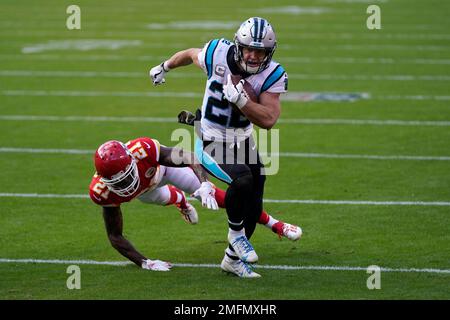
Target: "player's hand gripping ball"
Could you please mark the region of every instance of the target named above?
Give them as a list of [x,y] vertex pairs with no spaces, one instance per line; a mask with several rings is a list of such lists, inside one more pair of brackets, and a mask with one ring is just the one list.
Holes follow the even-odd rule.
[[236,100],[238,101],[233,102],[226,98],[230,103],[235,112],[242,114],[241,108],[246,104],[248,99],[254,102],[259,103],[259,98],[255,91],[249,82],[238,75],[228,75],[228,81],[226,86],[231,83],[235,89],[229,90],[233,92],[233,90],[236,92],[241,91],[240,95],[241,93],[244,97],[245,104],[241,106],[236,105],[243,101],[239,101],[239,96]]

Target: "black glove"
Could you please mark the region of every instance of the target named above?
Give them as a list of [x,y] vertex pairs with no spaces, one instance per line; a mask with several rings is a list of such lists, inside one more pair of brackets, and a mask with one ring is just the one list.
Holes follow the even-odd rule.
[[191,112],[186,110],[181,111],[178,115],[178,122],[180,123],[189,125],[194,126],[194,122],[196,121],[200,121],[201,119],[201,110],[199,109],[197,109],[195,115]]

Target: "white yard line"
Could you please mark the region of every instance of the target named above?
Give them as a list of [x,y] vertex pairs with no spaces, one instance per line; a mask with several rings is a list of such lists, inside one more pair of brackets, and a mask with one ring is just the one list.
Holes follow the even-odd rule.
[[[46,30],[51,31],[60,26],[60,23],[54,21],[39,19],[34,19],[30,18],[25,20],[10,20],[0,21],[3,32],[6,32],[26,29],[30,30],[37,25],[39,25],[39,30]],[[90,28],[95,27],[97,29],[105,28],[109,30],[113,33],[117,31],[121,31],[127,33],[134,30],[138,31],[152,22],[147,19],[144,20],[122,21],[116,21],[116,20],[97,22],[94,21],[89,23]],[[418,30],[438,32],[444,32],[442,24],[435,23],[421,24],[415,21],[393,24],[397,21],[390,21],[389,29],[395,31],[402,31],[409,32],[412,30]],[[285,30],[294,30],[298,32],[304,31],[304,29],[313,31],[329,33],[330,29],[328,25],[319,20],[306,23],[296,23],[284,24],[278,28]],[[346,32],[353,30],[360,25],[360,21],[354,20],[347,20],[348,23],[333,23],[333,30],[343,29]],[[370,4],[374,4],[378,2],[386,2],[388,1],[376,0],[322,0],[322,2],[362,2]],[[173,16],[169,15],[159,15],[159,19],[165,19],[170,22]],[[235,24],[236,29],[242,21],[234,20]],[[167,23],[158,25],[167,30]],[[194,29],[185,29],[190,32],[195,31]],[[183,29],[177,29],[178,34]],[[122,31],[128,27],[128,31]],[[204,33],[203,29],[198,31]],[[384,30],[380,37],[384,35]],[[229,23],[229,20],[223,22]],[[253,9],[250,10],[254,13]]]
[[[358,205],[381,206],[432,206],[445,207],[450,206],[450,202],[442,201],[365,201],[359,200],[355,201],[351,200],[312,200],[290,199],[264,199],[264,203],[277,203],[294,204],[327,205]],[[86,194],[49,194],[27,193],[0,193],[0,198],[36,198],[65,199],[88,199],[90,195]],[[189,198],[189,200],[197,200],[194,198]]]
[[[107,97],[111,96],[122,97],[160,97],[183,98],[199,98],[203,97],[203,93],[187,92],[151,91],[151,87],[148,91],[88,91],[48,90],[4,90],[0,91],[0,95],[11,96],[53,96],[76,97]],[[450,96],[444,95],[437,96],[431,95],[375,95],[371,98],[378,100],[429,100],[446,101],[450,100]],[[290,96],[302,95],[306,94],[309,95],[313,95],[317,93],[289,92]],[[291,99],[291,101],[297,101],[297,99]]]
[[[97,78],[101,77],[106,78],[147,78],[147,71],[137,72],[123,72],[101,71],[66,71],[56,70],[52,71],[36,70],[0,70],[0,77],[68,77],[72,78],[76,77],[85,78]],[[289,74],[289,78],[303,80],[329,80],[333,81],[337,80],[350,81],[450,81],[450,76],[446,75],[354,75],[332,74]],[[175,73],[170,75],[170,77],[183,79],[188,78],[202,78],[205,76],[201,73]]]
[[[450,46],[434,45],[414,45],[382,44],[378,44],[353,45],[348,45],[322,46],[313,47],[316,49],[329,51],[334,49],[347,51],[362,50],[381,51],[388,50],[411,51],[411,50],[420,51],[448,52],[450,50]],[[281,46],[280,44],[280,48],[287,50],[294,49],[299,49],[304,50],[309,48],[304,45],[287,45]]]
[[[298,57],[286,56],[284,57],[280,57],[277,61],[284,63],[310,63],[355,64],[421,64],[444,65],[450,65],[450,59],[428,59],[426,58],[406,59],[374,57],[363,58],[347,57],[318,57],[302,56]],[[6,54],[0,54],[0,60],[32,60],[55,61],[61,60],[80,61],[159,61],[168,57],[164,56],[160,56],[144,55],[140,56],[124,55],[116,55],[106,54],[102,55],[98,54],[94,55],[89,54],[69,55],[47,54],[28,55]]]
[[[357,159],[380,160],[399,160],[422,161],[450,161],[450,156],[421,156],[399,155],[376,155],[354,154],[335,154],[313,153],[289,152],[283,152],[279,153],[270,153],[270,157],[278,156],[284,158],[316,158],[339,159]],[[95,150],[75,149],[52,149],[30,148],[0,147],[0,153],[25,153],[48,154],[93,154]],[[267,156],[267,153],[260,152],[261,156]]]
[[[177,123],[176,117],[116,117],[94,116],[63,116],[41,115],[0,115],[0,121],[49,121],[62,122],[66,121],[81,122],[137,122],[150,123]],[[294,119],[279,119],[276,123],[285,124],[299,124],[322,125],[356,125],[393,126],[443,126],[445,127],[450,126],[450,121],[445,121],[393,120],[361,119],[306,119]]]
[[[50,259],[46,260],[42,259],[16,259],[0,258],[0,263],[25,264],[53,264],[76,265],[97,265],[120,266],[132,265],[133,263],[129,261],[106,261],[84,260],[68,260]],[[303,266],[281,265],[260,265],[256,264],[254,268],[259,269],[284,270],[301,270],[324,271],[360,271],[367,272],[367,267],[355,266],[319,266],[307,265]],[[422,268],[398,268],[380,267],[380,271],[385,272],[416,273],[450,274],[450,269]],[[215,264],[204,264],[182,263],[173,263],[173,267],[188,268],[212,268],[219,269],[221,265]]]
[[380,96],[375,96],[372,98],[379,100],[412,100],[416,101],[425,100],[448,101],[450,100],[450,96],[446,95],[441,95],[437,96],[433,95],[378,95]]
[[2,93],[3,95],[12,96],[62,96],[85,97],[101,97],[105,96],[128,97],[155,97],[190,98],[200,98],[204,95],[200,93],[188,92],[162,92],[154,91],[142,92],[125,91],[127,92],[119,91],[77,91],[55,90],[3,90]]
[[[230,30],[234,31],[239,27],[240,21],[192,21],[190,22],[173,22],[164,24],[160,23],[151,23],[141,27],[139,31],[135,29],[126,31],[117,28],[117,25],[109,29],[85,30],[83,36],[97,39],[47,41],[47,43],[42,43],[26,45],[22,52],[26,54],[54,50],[68,50],[72,48],[80,50],[89,50],[94,45],[90,42],[97,40],[101,43],[94,48],[110,49],[111,50],[119,45],[122,47],[137,45],[132,42],[141,41],[152,42],[153,45],[166,46],[180,39],[180,34],[187,33],[190,35],[196,34],[196,38],[212,38],[214,33],[221,32],[218,30]],[[442,30],[436,30],[432,33],[415,33],[395,32],[376,34],[378,33],[362,33],[358,32],[350,33],[348,29],[342,32],[326,30],[313,30],[299,24],[295,31],[291,28],[283,28],[282,34],[284,39],[303,40],[351,40],[358,43],[369,40],[385,41],[386,40],[423,40],[427,41],[432,40],[450,40],[450,35],[443,33]],[[17,39],[21,37],[60,37],[61,34],[56,27],[52,28],[42,28],[31,30],[29,26],[22,28],[1,28],[1,36],[10,37]],[[165,43],[160,41],[155,41],[154,33],[150,32],[144,29],[155,30],[163,34],[166,38],[172,40]],[[139,38],[140,40],[119,40],[110,39],[111,36],[116,37],[126,37]],[[200,41],[197,46],[205,44]],[[181,43],[175,44],[182,47]],[[431,29],[421,29],[424,30],[433,30]]]
[[[311,153],[285,152],[282,152],[278,154],[280,157],[297,158],[320,158],[343,159],[359,159],[382,160],[402,160],[425,161],[450,161],[450,156],[420,156],[398,155],[376,155],[354,154],[333,154]],[[272,153],[271,156],[276,156],[276,153]],[[263,157],[264,155],[262,152],[261,154]]]
[[[446,65],[450,64],[450,59],[428,59],[424,58],[420,59],[405,59],[383,58],[372,58],[374,57],[366,58],[344,57],[313,57],[302,56],[298,57],[283,57],[278,60],[284,63],[288,62],[292,63],[316,63],[347,64],[412,64],[417,64]],[[17,59],[19,58],[16,56],[14,57]]]
[[117,50],[123,48],[140,46],[143,42],[140,40],[136,40],[98,39],[74,39],[66,40],[49,40],[43,43],[36,43],[22,48],[22,54],[28,54],[39,53],[39,52],[59,50],[66,51],[72,51],[76,50],[85,51],[100,49],[113,50]]
[[364,125],[387,126],[450,126],[450,121],[425,121],[403,120],[388,120],[366,119],[322,119],[279,119],[276,123],[307,124],[314,124],[323,125],[327,124],[332,125]]
[[18,148],[0,147],[0,153],[27,153],[48,154],[55,154],[53,153],[62,154],[88,154],[92,155],[95,151],[95,150],[70,149],[48,149],[26,148]]
[[28,193],[0,193],[0,197],[23,198],[48,198],[57,199],[61,198],[68,199],[85,199],[89,198],[89,195],[85,194],[48,194]]
[[289,79],[310,80],[329,80],[336,81],[334,80],[355,81],[450,81],[450,76],[444,75],[379,75],[356,75],[322,74],[313,75],[309,74],[289,74]]

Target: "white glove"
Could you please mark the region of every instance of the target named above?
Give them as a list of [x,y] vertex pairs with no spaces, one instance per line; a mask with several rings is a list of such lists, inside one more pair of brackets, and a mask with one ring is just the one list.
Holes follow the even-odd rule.
[[223,86],[223,91],[225,98],[225,99],[234,104],[239,108],[240,108],[244,107],[249,99],[247,94],[244,89],[244,79],[240,80],[238,84],[236,85],[235,86],[231,80],[231,75],[229,74],[227,79],[227,83]]
[[159,85],[165,83],[165,79],[164,77],[167,72],[169,72],[169,70],[166,62],[164,62],[159,65],[152,68],[149,73],[150,77],[154,86]]
[[170,271],[170,269],[172,266],[170,263],[159,260],[154,260],[146,259],[148,260],[143,260],[141,267],[144,269],[148,270],[157,271]]
[[217,202],[215,198],[215,191],[214,187],[212,183],[208,181],[202,183],[200,188],[195,191],[192,195],[193,197],[200,198],[202,203],[203,208],[205,205],[208,209],[217,210],[219,209]]

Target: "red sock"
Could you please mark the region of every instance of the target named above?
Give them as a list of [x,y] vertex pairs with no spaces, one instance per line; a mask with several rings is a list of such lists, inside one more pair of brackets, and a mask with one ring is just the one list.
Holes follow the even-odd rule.
[[[175,187],[171,185],[168,185],[168,186],[170,193],[170,197],[169,202],[165,205],[169,205],[173,204],[182,209],[185,209],[186,207],[186,200],[184,195],[182,191]],[[181,198],[181,200],[178,199]]]
[[276,233],[281,236],[283,233],[283,227],[284,223],[281,221],[279,221],[272,226],[272,230],[275,234]]
[[223,190],[216,187],[215,188],[215,198],[217,203],[220,208],[225,208],[225,198],[226,192]]
[[264,225],[268,223],[270,218],[268,214],[263,210],[260,215],[258,223],[262,224]]

